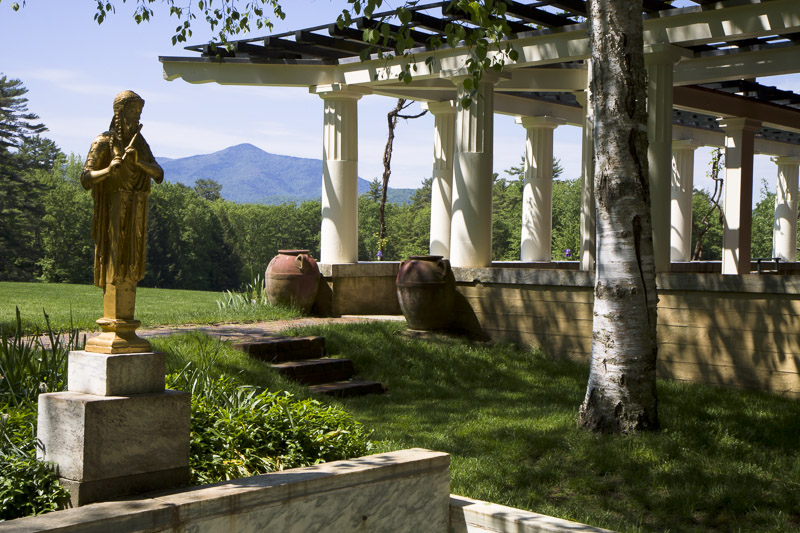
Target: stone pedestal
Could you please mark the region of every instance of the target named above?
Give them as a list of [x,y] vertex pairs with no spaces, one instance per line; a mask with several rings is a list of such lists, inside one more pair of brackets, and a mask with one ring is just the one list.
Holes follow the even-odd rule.
[[69,354],[68,392],[43,394],[39,397],[38,436],[40,443],[39,458],[57,464],[62,484],[69,490],[72,506],[79,506],[129,495],[185,485],[189,482],[190,393],[164,390],[164,355],[157,353],[107,355],[76,351]]

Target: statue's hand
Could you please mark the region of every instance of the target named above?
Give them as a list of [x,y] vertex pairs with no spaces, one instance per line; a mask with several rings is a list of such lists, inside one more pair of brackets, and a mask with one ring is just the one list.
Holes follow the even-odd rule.
[[122,158],[114,158],[111,162],[108,168],[109,172],[113,174],[114,173],[119,169],[123,162]]
[[126,149],[123,159],[128,162],[129,168],[135,167],[138,162],[138,153],[136,148],[130,147]]

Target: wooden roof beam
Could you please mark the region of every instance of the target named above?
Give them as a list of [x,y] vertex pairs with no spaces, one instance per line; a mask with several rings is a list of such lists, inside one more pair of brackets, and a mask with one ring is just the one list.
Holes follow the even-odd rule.
[[[391,31],[398,32],[402,29],[398,26],[391,24],[364,17],[361,17],[355,20],[356,26],[360,31],[369,28],[380,30],[380,27],[385,23]],[[418,46],[426,46],[429,40],[433,35],[411,29],[409,31],[409,35]]]
[[512,1],[508,4],[507,13],[527,22],[536,24],[541,26],[554,27],[560,27],[577,23],[575,21],[565,16],[556,14],[514,1]]
[[337,39],[330,37],[313,33],[305,30],[300,30],[295,33],[295,39],[297,43],[305,43],[314,45],[323,48],[336,51],[348,52],[356,55],[360,54],[362,50],[371,48],[368,44],[363,42],[359,43],[341,39]]
[[588,17],[588,12],[585,0],[554,0],[549,4],[552,6],[584,17]]
[[412,22],[416,27],[420,27],[439,33],[444,33],[447,25],[450,22],[446,19],[442,19],[419,12],[413,10],[412,15]]
[[643,0],[643,7],[646,12],[650,13],[662,11],[667,10],[675,9],[675,7],[671,5],[660,0]]
[[268,48],[275,48],[299,54],[302,56],[310,56],[321,59],[338,59],[352,56],[352,53],[344,51],[318,47],[307,44],[301,44],[290,40],[273,37],[266,37],[263,44]]
[[[451,9],[449,4],[442,4],[442,14],[446,17],[453,17],[461,21],[472,23],[471,22],[468,14],[461,10],[457,9]],[[512,33],[522,33],[534,30],[535,28],[513,21],[507,21],[506,22]],[[491,20],[501,20],[497,17],[490,17]]]
[[388,39],[387,44],[385,45],[378,43],[372,45],[363,41],[363,30],[359,30],[348,27],[339,28],[337,24],[332,24],[328,26],[328,33],[333,38],[341,38],[356,43],[363,43],[366,47],[370,47],[374,49],[393,50],[395,47],[396,41],[393,39]]

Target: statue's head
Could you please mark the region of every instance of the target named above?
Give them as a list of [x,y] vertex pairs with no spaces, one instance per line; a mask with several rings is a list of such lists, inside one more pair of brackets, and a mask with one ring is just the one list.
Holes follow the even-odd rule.
[[115,114],[117,114],[131,106],[131,107],[135,106],[140,112],[144,105],[144,100],[136,93],[130,90],[126,90],[119,93],[114,99],[113,108]]
[[[127,136],[138,126],[139,120],[144,103],[144,101],[139,95],[132,91],[128,90],[120,92],[115,98],[113,104],[114,116],[112,123],[113,129],[118,129],[117,135],[121,134]],[[114,123],[118,128],[113,128]]]

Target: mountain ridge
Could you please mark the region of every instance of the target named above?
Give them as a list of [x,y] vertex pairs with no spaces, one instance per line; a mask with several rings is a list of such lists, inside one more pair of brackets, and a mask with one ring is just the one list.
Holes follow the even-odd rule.
[[[208,154],[202,154],[179,158],[156,157],[164,170],[166,181],[192,187],[198,179],[211,179],[222,185],[221,195],[226,200],[238,203],[280,204],[286,202],[300,202],[308,200],[320,200],[321,193],[322,160],[269,153],[249,143],[242,143]],[[389,189],[391,201],[400,202],[408,201],[414,189]],[[362,194],[370,189],[370,182],[358,177],[358,195]]]

